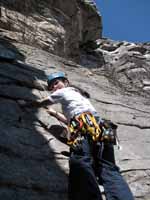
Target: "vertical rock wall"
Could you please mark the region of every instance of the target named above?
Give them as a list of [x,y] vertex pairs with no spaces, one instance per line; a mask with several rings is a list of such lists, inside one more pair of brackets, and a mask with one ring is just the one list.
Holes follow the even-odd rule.
[[1,16],[0,21],[0,26],[1,34],[6,37],[12,40],[27,44],[31,44],[36,47],[46,50],[57,55],[74,58],[79,56],[80,46],[85,44],[89,42],[95,42],[101,35],[102,30],[101,19],[100,15],[95,7],[92,3],[84,1],[76,0],[65,0],[65,3],[60,0],[55,1],[49,0],[44,1],[44,0],[39,1],[31,0],[20,1],[16,0],[13,1],[9,0],[2,0],[1,3],[0,12]]

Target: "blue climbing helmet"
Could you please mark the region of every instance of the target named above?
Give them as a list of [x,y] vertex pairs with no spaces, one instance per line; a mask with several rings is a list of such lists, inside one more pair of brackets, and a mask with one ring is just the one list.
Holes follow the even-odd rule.
[[47,81],[48,86],[50,86],[54,80],[59,79],[69,80],[66,78],[66,77],[64,72],[57,72],[53,73],[49,75],[48,74]]

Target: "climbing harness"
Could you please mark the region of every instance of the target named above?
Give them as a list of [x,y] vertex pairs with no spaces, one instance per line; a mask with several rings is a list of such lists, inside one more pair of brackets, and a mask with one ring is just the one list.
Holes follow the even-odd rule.
[[[98,124],[93,114],[89,112],[84,112],[72,118],[68,127],[70,132],[70,139],[68,140],[68,144],[71,145],[73,145],[77,143],[80,137],[81,139],[85,134],[89,134],[94,142],[101,141],[101,142],[110,143],[110,142],[114,144],[115,146],[116,142],[116,134],[114,130],[112,129],[114,128],[108,125],[110,124],[105,122],[107,121],[103,121]],[[114,125],[116,126],[115,128],[118,126]]]
[[88,133],[93,137],[91,138],[95,141],[99,141],[98,140],[101,134],[101,130],[99,126],[96,121],[95,117],[89,112],[85,112],[72,118],[69,125],[70,137],[69,141],[68,139],[68,144],[70,145],[74,144],[78,140],[78,136],[82,136]]

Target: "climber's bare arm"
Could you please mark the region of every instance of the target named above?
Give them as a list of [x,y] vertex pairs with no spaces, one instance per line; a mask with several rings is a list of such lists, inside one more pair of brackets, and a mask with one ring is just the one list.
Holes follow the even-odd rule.
[[56,118],[65,124],[68,124],[67,117],[66,119],[65,115],[59,112],[58,112],[52,108],[51,108],[47,109],[47,111],[48,113]]
[[19,105],[23,107],[33,107],[31,106],[38,107],[43,106],[49,104],[47,105],[52,104],[53,104],[50,100],[50,98],[48,97],[44,97],[44,98],[33,100],[28,101],[22,100],[18,100]]
[[39,99],[33,102],[33,105],[36,106],[40,106],[44,104],[46,104],[49,103],[47,104],[51,103],[52,105],[52,102],[51,102],[49,97],[45,97],[40,99]]

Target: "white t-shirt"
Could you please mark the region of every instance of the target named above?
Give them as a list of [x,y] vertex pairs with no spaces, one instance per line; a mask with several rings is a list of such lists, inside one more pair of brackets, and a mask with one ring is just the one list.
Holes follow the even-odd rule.
[[66,88],[59,89],[51,94],[50,94],[49,98],[52,103],[60,103],[62,106],[63,113],[69,121],[73,116],[74,116],[80,113],[88,111],[91,112],[96,112],[95,108],[92,105],[89,100],[80,94],[75,88],[71,87],[64,87]]

